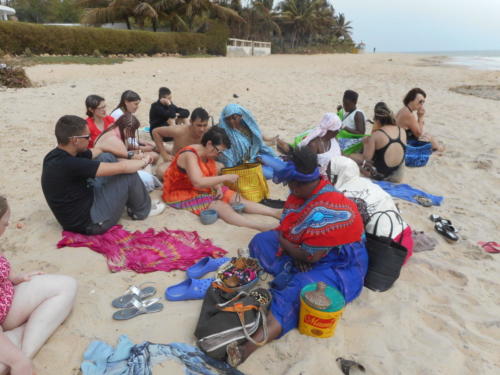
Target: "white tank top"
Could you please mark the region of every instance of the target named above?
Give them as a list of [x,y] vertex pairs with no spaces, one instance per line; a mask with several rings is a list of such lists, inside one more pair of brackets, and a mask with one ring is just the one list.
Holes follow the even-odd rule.
[[355,116],[357,112],[359,112],[364,115],[363,111],[357,109],[347,114],[344,118],[342,122],[342,128],[348,130],[356,130],[355,120]]

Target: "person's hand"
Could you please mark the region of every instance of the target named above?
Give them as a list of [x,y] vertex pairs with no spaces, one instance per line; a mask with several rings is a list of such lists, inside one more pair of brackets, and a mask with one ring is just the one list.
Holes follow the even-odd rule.
[[295,259],[294,262],[295,267],[300,271],[298,272],[307,272],[311,270],[312,269],[312,265],[309,263],[305,262]]
[[430,136],[426,133],[427,134],[424,134],[420,137],[418,139],[419,141],[424,142],[431,142]]
[[16,362],[11,366],[10,370],[10,374],[13,375],[36,375],[33,368],[31,361],[27,358],[23,358],[23,360],[20,360]]
[[38,275],[42,275],[45,273],[42,271],[33,271],[24,274],[16,275],[11,278],[12,283],[15,285],[32,280],[33,277]]
[[216,200],[219,200],[223,198],[223,196],[222,185],[219,184],[214,187],[214,195]]
[[169,162],[173,161],[174,158],[173,155],[166,153],[162,156],[162,157],[165,162]]
[[142,151],[140,150],[136,150],[138,151],[134,151],[134,155],[133,155],[132,159],[137,160],[142,160],[144,157],[144,155]]
[[144,163],[144,165],[142,169],[143,169],[147,166],[153,162],[153,160],[151,156],[150,155],[146,155],[141,159]]
[[239,178],[239,175],[233,174],[228,174],[223,176],[225,176],[225,182],[232,183],[236,183]]
[[422,107],[417,111],[417,117],[420,118],[424,116],[425,114],[425,109],[426,108]]

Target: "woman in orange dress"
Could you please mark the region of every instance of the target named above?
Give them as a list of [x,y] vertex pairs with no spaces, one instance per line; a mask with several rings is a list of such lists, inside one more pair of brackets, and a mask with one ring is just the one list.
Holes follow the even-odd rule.
[[[221,152],[230,148],[230,141],[225,131],[218,127],[212,127],[202,138],[202,144],[191,145],[179,150],[169,167],[165,172],[164,177],[163,200],[169,205],[175,208],[188,210],[198,215],[205,209],[214,209],[223,220],[230,224],[262,231],[274,228],[276,224],[272,225],[255,222],[238,213],[232,208],[231,204],[236,202],[238,197],[235,192],[222,185],[226,182],[235,183],[239,176],[234,174],[218,175],[221,166],[215,161]],[[244,212],[274,217],[279,220],[282,210],[275,209],[241,198],[240,202],[244,204]]]

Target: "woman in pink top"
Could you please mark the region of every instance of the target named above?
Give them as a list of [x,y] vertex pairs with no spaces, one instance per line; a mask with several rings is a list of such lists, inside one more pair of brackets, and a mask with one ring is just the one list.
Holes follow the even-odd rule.
[[106,105],[105,100],[103,97],[96,95],[91,95],[86,98],[85,103],[87,111],[86,113],[88,117],[86,119],[90,133],[89,145],[88,148],[90,149],[94,147],[95,141],[100,134],[112,124],[113,124],[115,120],[112,116],[108,116],[106,113]]
[[[77,288],[77,283],[73,278],[61,275],[44,275],[41,271],[22,274],[11,274],[9,261],[0,253],[0,374],[4,374],[10,370],[10,375],[33,375],[34,371],[31,360],[41,347],[68,315],[73,306]],[[7,201],[4,197],[0,195],[0,236],[3,234],[9,223],[10,211]]]

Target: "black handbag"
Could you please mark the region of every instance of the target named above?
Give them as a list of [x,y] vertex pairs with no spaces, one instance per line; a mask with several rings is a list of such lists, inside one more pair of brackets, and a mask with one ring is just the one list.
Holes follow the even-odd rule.
[[[263,345],[267,342],[268,336],[266,317],[267,309],[271,300],[271,295],[267,289],[257,288],[249,292],[243,291],[236,292],[228,289],[214,282],[205,295],[195,333],[198,347],[211,357],[222,361],[226,360],[226,346],[233,342],[240,344],[248,340],[259,346]],[[250,337],[262,326],[263,327],[264,338],[261,342],[257,342]]]
[[[375,224],[373,234],[367,233],[366,236],[367,239],[366,244],[369,260],[368,269],[364,282],[364,286],[374,291],[384,292],[390,288],[399,277],[402,266],[407,255],[407,249],[401,244],[402,236],[399,243],[392,240],[393,226],[393,222],[388,212],[393,212],[404,230],[404,223],[399,213],[393,210],[376,212],[372,216],[380,213]],[[377,236],[378,223],[380,219],[384,215],[388,216],[391,223],[391,230],[389,236]]]

